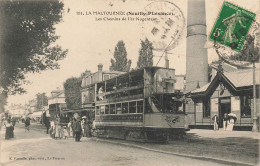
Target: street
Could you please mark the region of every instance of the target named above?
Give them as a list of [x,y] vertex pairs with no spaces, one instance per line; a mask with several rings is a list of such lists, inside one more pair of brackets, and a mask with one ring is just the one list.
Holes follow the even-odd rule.
[[5,128],[3,127],[1,131],[1,164],[4,166],[32,166],[45,165],[52,166],[60,165],[64,166],[79,165],[86,165],[90,166],[95,165],[106,166],[113,165],[145,165],[149,166],[164,165],[170,166],[171,165],[221,165],[218,163],[210,162],[167,154],[159,153],[141,149],[124,146],[117,144],[112,144],[93,140],[93,139],[82,138],[80,142],[75,142],[72,138],[65,140],[66,139],[57,140],[51,139],[48,135],[44,133],[44,130],[37,130],[33,129],[29,132],[25,132],[22,126],[24,124],[18,124],[14,131],[15,138],[8,140],[4,140],[4,136]]

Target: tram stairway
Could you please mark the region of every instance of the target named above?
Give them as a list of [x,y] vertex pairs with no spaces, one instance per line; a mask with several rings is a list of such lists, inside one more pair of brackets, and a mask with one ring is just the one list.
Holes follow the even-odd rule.
[[[148,101],[154,113],[155,112],[165,113],[166,110],[164,105],[162,105],[160,101],[154,96],[150,96],[152,97],[149,97]],[[174,109],[174,105],[173,107],[174,103],[171,101],[166,101],[169,103],[165,103],[168,105],[166,106],[170,106],[170,110],[168,111],[173,111]]]

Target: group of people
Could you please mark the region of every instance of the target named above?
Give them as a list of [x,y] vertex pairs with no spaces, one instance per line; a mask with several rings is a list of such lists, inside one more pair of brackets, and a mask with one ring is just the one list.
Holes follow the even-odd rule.
[[78,114],[76,114],[69,122],[68,124],[62,124],[60,123],[60,119],[57,115],[56,119],[51,121],[47,120],[47,122],[45,122],[45,125],[47,129],[47,134],[49,133],[52,138],[57,139],[61,139],[63,138],[67,139],[67,138],[71,137],[75,138],[75,141],[78,142],[80,141],[81,137],[90,137],[91,135],[90,125],[88,121],[87,120],[86,116],[84,116],[80,118]]
[[[223,127],[224,131],[233,131],[233,127],[236,119],[235,115],[229,116],[229,115],[225,113],[223,117]],[[212,119],[214,122],[214,131],[219,130],[219,124],[218,126],[219,119],[217,115],[214,115]]]

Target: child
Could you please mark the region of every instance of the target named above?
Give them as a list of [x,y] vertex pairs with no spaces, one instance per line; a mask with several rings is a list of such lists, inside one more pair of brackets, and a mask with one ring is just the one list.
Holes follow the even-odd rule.
[[68,132],[66,126],[64,126],[63,130],[64,138],[67,139],[68,139]]

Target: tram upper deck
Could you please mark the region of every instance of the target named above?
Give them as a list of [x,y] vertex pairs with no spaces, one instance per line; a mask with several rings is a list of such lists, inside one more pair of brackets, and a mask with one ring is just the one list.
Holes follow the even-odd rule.
[[109,126],[147,127],[156,128],[184,128],[185,116],[182,110],[182,101],[175,99],[181,98],[181,93],[175,90],[174,86],[175,82],[175,70],[166,68],[156,67],[147,67],[124,74],[96,84],[95,121],[96,126],[100,127]]

